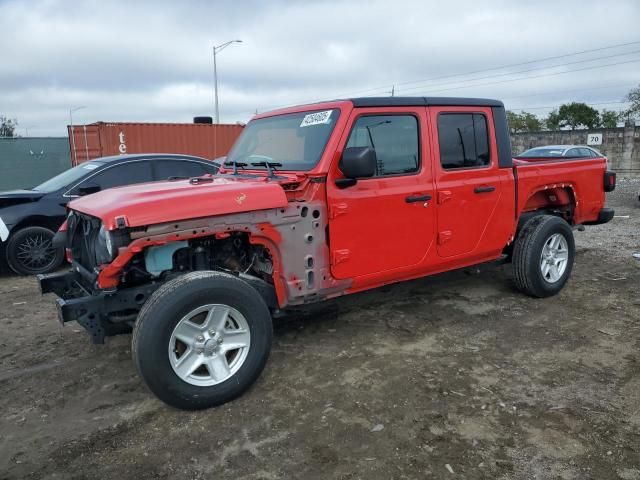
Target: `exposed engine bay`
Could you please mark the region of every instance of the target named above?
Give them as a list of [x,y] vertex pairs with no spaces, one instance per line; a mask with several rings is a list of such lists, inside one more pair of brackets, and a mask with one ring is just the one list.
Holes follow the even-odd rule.
[[227,238],[218,239],[210,237],[174,242],[165,245],[148,247],[145,251],[134,259],[126,270],[125,277],[126,283],[133,284],[149,280],[149,277],[158,278],[174,273],[182,273],[201,270],[218,270],[251,275],[272,284],[273,265],[271,256],[267,249],[262,246],[250,244],[247,233],[236,232],[231,234]]

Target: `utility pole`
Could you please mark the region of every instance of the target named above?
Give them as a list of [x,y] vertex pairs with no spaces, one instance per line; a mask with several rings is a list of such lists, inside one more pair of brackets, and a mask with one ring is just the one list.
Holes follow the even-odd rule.
[[232,43],[242,43],[242,40],[232,40],[213,47],[213,53],[214,75],[214,95],[215,117],[215,123],[218,124],[220,120],[219,117],[218,87],[217,70],[217,54]]

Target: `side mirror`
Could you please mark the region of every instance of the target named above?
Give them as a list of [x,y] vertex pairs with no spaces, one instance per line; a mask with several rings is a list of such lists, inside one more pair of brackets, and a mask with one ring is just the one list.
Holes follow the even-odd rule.
[[101,188],[98,184],[94,183],[87,183],[85,184],[80,186],[77,190],[78,195],[83,196],[92,194],[97,192],[101,190]]
[[339,168],[347,179],[339,179],[340,183],[336,183],[341,187],[354,185],[358,178],[366,178],[374,176],[376,172],[377,162],[377,158],[375,150],[370,147],[350,147],[345,149],[339,163]]

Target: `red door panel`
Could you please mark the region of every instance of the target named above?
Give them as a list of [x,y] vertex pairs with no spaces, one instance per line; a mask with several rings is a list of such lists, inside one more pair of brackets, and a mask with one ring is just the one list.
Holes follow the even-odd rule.
[[472,171],[470,175],[459,172],[444,174],[438,178],[438,203],[437,207],[438,225],[438,244],[437,249],[440,256],[447,257],[467,253],[475,250],[483,237],[499,203],[502,191],[500,175],[496,172],[483,172],[479,176],[477,171]]
[[[437,189],[437,252],[442,258],[471,253],[484,248],[483,241],[492,223],[503,192],[502,175],[498,167],[497,153],[491,108],[477,107],[449,107],[445,108],[431,107],[429,109],[434,136],[434,172]],[[480,166],[464,163],[475,157],[476,142],[467,140],[482,136],[469,131],[475,126],[474,118],[483,118],[485,144],[488,148],[488,164]],[[470,121],[446,122],[455,116],[455,118]],[[447,155],[455,157],[459,146],[460,159],[451,159]],[[458,143],[447,150],[447,143]]]
[[[328,178],[327,190],[329,209],[329,237],[332,265],[332,274],[339,279],[350,278],[409,267],[418,264],[425,256],[433,243],[435,230],[434,187],[432,178],[428,129],[425,108],[389,108],[361,109],[353,113],[339,147],[340,153],[345,148],[353,125],[362,115],[411,114],[418,120],[419,134],[420,169],[417,173],[382,176],[359,180],[354,186],[342,189],[336,188],[335,179],[342,177],[336,165],[332,165]],[[423,197],[433,197],[429,201]]]

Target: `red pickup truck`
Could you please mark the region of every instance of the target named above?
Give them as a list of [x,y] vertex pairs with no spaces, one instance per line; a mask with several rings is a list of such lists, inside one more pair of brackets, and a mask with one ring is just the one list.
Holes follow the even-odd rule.
[[610,221],[614,211],[604,207],[605,193],[615,187],[615,174],[606,171],[605,158],[522,160],[512,158],[504,105],[496,100],[452,98],[394,97],[342,100],[284,109],[259,115],[246,126],[217,175],[111,189],[70,202],[67,220],[56,240],[65,243],[71,272],[39,276],[42,292],[56,292],[60,321],[78,321],[98,344],[107,336],[133,330],[132,351],[138,370],[150,389],[167,404],[192,410],[220,404],[240,395],[256,380],[268,359],[272,337],[272,317],[289,307],[316,302],[392,283],[501,259],[512,262],[515,286],[528,295],[544,298],[560,291],[570,276],[575,252],[572,228]]

